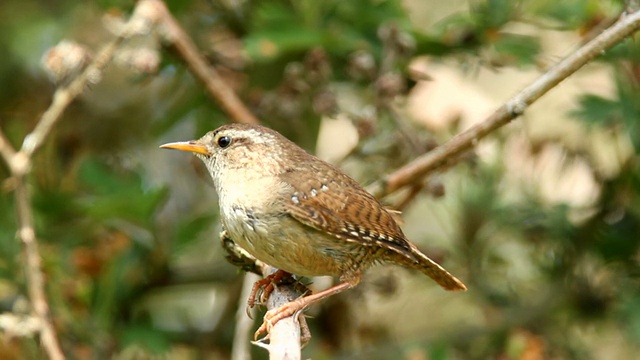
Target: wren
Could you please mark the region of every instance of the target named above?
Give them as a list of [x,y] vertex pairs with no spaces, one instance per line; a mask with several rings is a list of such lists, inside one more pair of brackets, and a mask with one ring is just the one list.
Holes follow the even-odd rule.
[[230,238],[258,260],[289,273],[304,276],[337,276],[342,282],[330,288],[292,301],[279,308],[267,312],[264,323],[256,333],[256,337],[281,319],[292,315],[319,300],[356,286],[361,280],[362,272],[376,263],[391,263],[418,270],[431,278],[446,290],[467,290],[464,284],[420,251],[405,236],[393,217],[383,205],[357,182],[334,166],[310,154],[274,130],[257,125],[239,124],[228,124],[206,134],[198,140],[169,143],[160,147],[192,152],[204,162],[214,182],[219,199],[221,221]]

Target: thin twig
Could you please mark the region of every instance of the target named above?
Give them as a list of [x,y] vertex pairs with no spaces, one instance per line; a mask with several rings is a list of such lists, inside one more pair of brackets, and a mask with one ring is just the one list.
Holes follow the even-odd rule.
[[29,192],[23,177],[19,177],[16,184],[15,195],[18,217],[20,225],[18,233],[23,243],[26,266],[26,271],[28,282],[28,291],[32,306],[32,310],[39,321],[40,325],[40,336],[43,347],[47,353],[49,359],[56,360],[65,358],[60,346],[55,329],[49,318],[49,308],[44,287],[44,280],[42,270],[41,259],[35,234],[35,230]]
[[15,198],[19,225],[18,236],[22,241],[25,259],[25,268],[27,288],[34,315],[40,323],[40,336],[43,347],[49,359],[57,360],[66,358],[59,343],[55,329],[50,319],[50,310],[45,291],[44,277],[42,269],[42,261],[36,236],[33,212],[31,205],[31,195],[25,179],[30,171],[31,158],[35,152],[43,143],[68,106],[77,96],[81,94],[89,82],[98,80],[102,71],[112,59],[115,52],[124,40],[141,31],[140,25],[148,23],[153,20],[145,17],[150,13],[144,9],[147,1],[140,1],[129,21],[122,32],[99,52],[91,64],[66,86],[59,87],[54,93],[52,103],[42,115],[33,131],[25,137],[19,152],[15,151],[0,129],[0,153],[7,164],[15,181]]
[[[246,301],[253,287],[254,280],[249,277],[250,272],[260,273],[265,278],[276,271],[276,269],[256,259],[241,248],[228,236],[227,232],[223,230],[220,234],[221,245],[226,254],[225,258],[234,265],[239,267],[248,272],[243,287],[243,292],[237,314],[237,320],[232,359],[237,360],[242,359],[245,352],[243,341],[248,338],[250,327],[246,326],[247,315],[245,311],[247,305]],[[304,317],[295,315],[278,321],[269,331],[269,344],[262,340],[252,343],[269,351],[271,359],[289,359],[293,360],[301,358],[301,342],[310,340],[310,334]],[[280,284],[271,292],[266,304],[268,310],[277,308],[292,300],[305,295],[300,289],[302,288],[293,284]]]
[[0,154],[7,163],[8,164],[10,163],[11,159],[13,159],[16,153],[9,141],[4,134],[0,128]]
[[484,121],[457,135],[444,144],[429,152],[417,158],[408,164],[388,175],[383,181],[372,188],[372,192],[379,197],[389,194],[422,178],[431,171],[439,168],[447,163],[457,155],[475,146],[479,140],[523,114],[527,107],[555,86],[589,62],[636,31],[640,28],[640,10],[629,14],[625,14],[614,24],[592,40],[571,54],[509,100]]
[[116,51],[120,46],[123,41],[134,35],[150,31],[149,24],[154,22],[154,18],[150,17],[149,0],[139,2],[129,21],[125,26],[122,32],[101,50],[83,72],[66,86],[59,87],[54,93],[52,103],[42,116],[33,131],[25,137],[21,150],[29,157],[33,154],[42,143],[68,106],[76,97],[82,93],[89,82],[94,82],[98,80],[102,71],[112,59]]
[[[278,321],[269,331],[269,343],[265,343],[264,340],[255,341],[254,344],[269,351],[269,356],[270,360],[301,360],[301,335],[303,332],[302,328],[306,328],[306,321],[303,314],[296,314]],[[292,284],[283,284],[276,287],[267,300],[266,306],[268,310],[276,309],[304,295],[298,291],[298,288]],[[277,269],[262,263],[263,275],[265,277],[276,271]]]
[[194,75],[201,81],[212,98],[217,101],[222,108],[228,113],[235,122],[258,124],[259,120],[252,114],[229,86],[225,82],[218,73],[208,62],[205,58],[199,51],[190,37],[182,28],[169,11],[163,1],[159,0],[149,0],[155,6],[157,11],[161,16],[161,28],[164,39],[172,45]]

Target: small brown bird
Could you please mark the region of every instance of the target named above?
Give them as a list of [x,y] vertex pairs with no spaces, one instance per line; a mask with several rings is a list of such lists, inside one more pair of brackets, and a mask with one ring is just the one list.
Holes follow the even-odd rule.
[[258,125],[228,124],[206,134],[198,140],[165,144],[160,147],[193,152],[204,162],[214,181],[219,198],[220,212],[222,223],[230,238],[256,258],[286,272],[303,276],[338,276],[342,283],[325,290],[297,299],[267,313],[263,324],[256,333],[256,337],[281,319],[292,315],[317,301],[355,286],[360,282],[363,270],[377,263],[392,263],[418,270],[430,277],[446,290],[466,290],[465,285],[420,251],[405,236],[393,217],[378,200],[361,187],[357,182],[332,165],[308,153],[275,131]]

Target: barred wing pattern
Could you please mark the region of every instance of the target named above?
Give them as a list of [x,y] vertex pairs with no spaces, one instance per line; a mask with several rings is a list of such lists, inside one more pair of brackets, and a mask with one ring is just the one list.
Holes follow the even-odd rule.
[[[417,263],[412,247],[393,218],[375,198],[367,192],[354,180],[342,174],[330,164],[322,163],[315,165],[313,170],[318,176],[308,177],[306,181],[301,182],[299,177],[293,178],[298,173],[295,168],[281,175],[281,179],[295,190],[286,205],[286,210],[293,218],[310,227],[326,232],[339,239],[349,242],[357,243],[364,246],[376,246],[394,251]],[[326,174],[333,174],[334,178],[329,178]],[[361,226],[367,224],[367,229]],[[370,206],[375,203],[379,206]]]

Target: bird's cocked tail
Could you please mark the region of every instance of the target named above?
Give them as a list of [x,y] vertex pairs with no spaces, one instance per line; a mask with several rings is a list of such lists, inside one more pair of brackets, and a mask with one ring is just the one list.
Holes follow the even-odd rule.
[[446,290],[453,291],[466,291],[467,287],[458,279],[452,275],[440,265],[418,250],[414,246],[411,253],[411,257],[399,254],[395,254],[394,262],[399,263],[407,267],[418,270],[428,276]]
[[453,291],[466,291],[467,288],[461,281],[451,274],[441,266],[423,254],[419,253],[419,263],[413,265],[413,267],[430,277],[446,290]]

